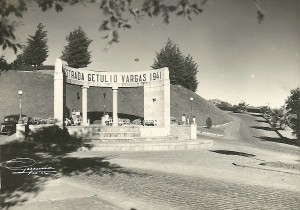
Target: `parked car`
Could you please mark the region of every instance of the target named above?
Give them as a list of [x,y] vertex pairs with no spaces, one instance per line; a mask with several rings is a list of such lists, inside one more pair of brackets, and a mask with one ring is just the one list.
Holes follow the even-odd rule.
[[[0,133],[3,134],[11,135],[16,132],[16,125],[18,122],[20,115],[16,114],[12,115],[9,115],[4,117],[4,122],[0,124]],[[28,123],[28,117],[26,115],[22,115],[25,125],[26,124]]]
[[144,126],[157,126],[157,120],[144,120]]

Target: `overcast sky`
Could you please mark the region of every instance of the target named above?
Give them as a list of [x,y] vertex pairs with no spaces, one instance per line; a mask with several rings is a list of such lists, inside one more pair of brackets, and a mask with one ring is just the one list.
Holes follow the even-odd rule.
[[[260,25],[256,18],[256,9],[252,0],[211,0],[205,5],[203,14],[193,17],[192,21],[178,17],[172,17],[169,25],[164,24],[161,18],[145,18],[139,23],[135,23],[132,19],[132,29],[120,32],[120,43],[116,44],[107,52],[103,51],[107,41],[101,38],[106,34],[98,30],[103,17],[98,8],[97,4],[82,6],[67,6],[61,14],[54,11],[41,12],[37,7],[31,7],[22,19],[22,25],[17,29],[16,33],[21,43],[25,44],[29,34],[33,35],[39,22],[44,24],[48,33],[49,56],[44,64],[54,65],[55,59],[60,57],[63,47],[67,44],[65,37],[78,26],[82,27],[89,38],[93,40],[90,46],[92,61],[88,69],[110,71],[139,71],[151,69],[156,52],[162,48],[169,38],[176,43],[184,54],[190,54],[198,65],[199,72],[197,77],[199,82],[197,93],[208,100],[216,98],[236,104],[243,100],[251,105],[258,106],[268,104],[273,107],[281,107],[291,90],[300,85],[300,63],[299,59],[300,27],[299,21],[300,17],[299,0],[262,0],[261,6],[266,13],[266,19]],[[10,63],[16,58],[13,52],[5,50],[4,55]],[[139,57],[139,62],[134,60]]]

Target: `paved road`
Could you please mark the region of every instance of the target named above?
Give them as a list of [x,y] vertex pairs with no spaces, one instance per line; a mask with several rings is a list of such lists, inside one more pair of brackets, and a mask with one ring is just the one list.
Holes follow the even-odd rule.
[[276,152],[280,152],[291,153],[299,156],[299,148],[289,144],[285,141],[280,138],[276,132],[274,132],[269,123],[262,117],[253,115],[245,114],[235,114],[231,113],[230,115],[234,118],[233,122],[229,129],[226,132],[225,139],[234,140],[238,140],[234,143],[241,144],[252,146],[258,148],[271,150]]
[[[134,205],[130,208],[141,209],[291,209],[300,209],[299,192],[283,190],[276,190],[271,188],[241,184],[237,184],[220,180],[198,177],[188,176],[184,176],[172,173],[163,173],[155,171],[139,170],[133,170],[132,175],[122,174],[115,174],[114,176],[106,175],[100,177],[96,176],[83,177],[79,176],[75,178],[82,183],[86,182],[90,185],[96,188],[100,188],[107,193],[116,192],[111,194],[130,202]],[[123,208],[122,204],[119,205]]]
[[290,163],[288,162],[295,163],[295,161],[300,161],[300,149],[299,144],[295,146],[295,140],[290,140],[290,141],[280,138],[278,134],[273,130],[268,122],[263,118],[259,116],[255,116],[247,114],[230,114],[233,118],[233,122],[226,128],[224,138],[214,138],[214,144],[216,148],[227,149],[232,149],[237,148],[249,151],[256,153],[264,152],[268,152],[273,155],[273,158],[269,158],[269,161]]
[[[273,132],[263,120],[256,117],[244,115],[234,115],[234,120],[226,130],[224,138],[214,138],[215,145],[210,149],[191,151],[147,152],[126,153],[80,152],[68,158],[75,158],[72,164],[84,157],[79,163],[86,166],[85,170],[74,172],[63,179],[74,187],[78,185],[90,193],[73,204],[71,200],[52,201],[46,205],[42,203],[35,204],[37,208],[41,206],[45,209],[69,209],[73,205],[72,209],[76,209],[81,200],[85,200],[84,205],[91,209],[300,209],[300,175],[296,173],[299,165],[299,148],[294,146],[275,142],[278,138],[277,134]],[[297,166],[291,169],[291,174],[272,168],[267,168],[261,163],[281,162],[285,166]],[[93,164],[89,166],[87,159],[100,156],[98,168]],[[101,203],[98,199],[106,201]],[[30,210],[34,206],[28,206]],[[262,141],[266,139],[271,141]]]
[[[300,176],[292,173],[288,174],[259,167],[259,163],[269,163],[279,160],[286,164],[294,164],[298,160],[299,148],[294,146],[281,144],[274,142],[278,139],[277,135],[262,118],[246,115],[234,115],[234,122],[229,126],[223,139],[215,139],[216,144],[211,150],[195,151],[167,152],[131,153],[111,154],[116,156],[109,158],[110,163],[118,164],[125,168],[130,169],[131,173],[123,173],[105,174],[101,176],[91,174],[87,176],[83,174],[71,178],[92,187],[101,189],[112,197],[116,197],[129,203],[129,205],[123,205],[121,201],[116,201],[121,208],[147,209],[300,209]],[[227,151],[236,152],[228,155]],[[215,153],[220,150],[225,153]],[[242,166],[237,168],[234,164]],[[262,141],[266,139],[273,141]]]

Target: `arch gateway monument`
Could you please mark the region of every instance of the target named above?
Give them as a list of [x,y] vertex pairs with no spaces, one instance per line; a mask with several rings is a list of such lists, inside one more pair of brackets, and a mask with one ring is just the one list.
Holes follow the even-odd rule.
[[113,94],[113,115],[112,113],[113,127],[118,126],[118,89],[126,87],[144,87],[144,120],[155,121],[157,122],[157,126],[140,126],[141,136],[151,137],[152,136],[167,136],[171,134],[170,127],[170,84],[168,68],[164,68],[155,70],[132,72],[106,72],[87,70],[83,70],[72,68],[67,66],[59,59],[57,59],[55,64],[54,83],[54,116],[57,125],[62,127],[64,122],[65,95],[65,83],[81,86],[82,90],[82,117],[83,119],[81,127],[89,127],[87,117],[88,91],[89,87],[108,87],[112,88]]

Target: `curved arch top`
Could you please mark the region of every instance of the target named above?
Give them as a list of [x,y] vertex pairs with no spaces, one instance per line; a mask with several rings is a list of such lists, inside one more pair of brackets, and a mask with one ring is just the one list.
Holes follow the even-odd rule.
[[169,80],[169,72],[167,67],[159,69],[153,70],[133,72],[109,72],[88,70],[84,70],[72,68],[63,64],[61,64],[64,73],[66,77],[66,82],[70,84],[80,85],[84,86],[107,87],[135,87],[144,86],[145,84],[150,82],[153,83],[165,80]]

